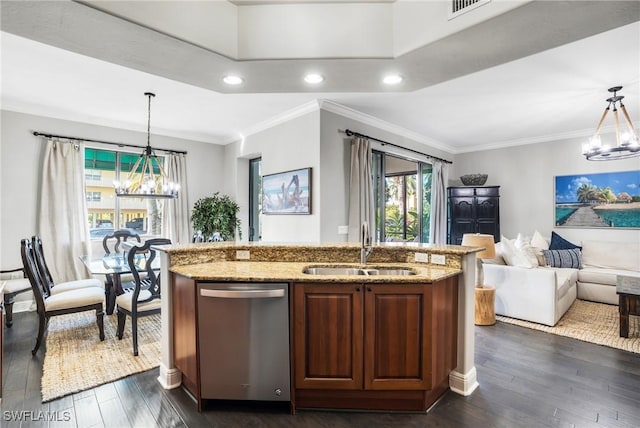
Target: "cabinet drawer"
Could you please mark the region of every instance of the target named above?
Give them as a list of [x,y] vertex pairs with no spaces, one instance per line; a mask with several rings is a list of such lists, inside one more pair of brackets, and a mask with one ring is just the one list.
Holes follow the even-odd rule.
[[448,188],[449,192],[449,196],[454,197],[474,196],[475,192],[474,193],[475,188],[471,187],[452,187]]
[[495,186],[497,187],[479,187],[475,188],[475,194],[478,196],[493,196],[498,197],[499,195],[499,187]]

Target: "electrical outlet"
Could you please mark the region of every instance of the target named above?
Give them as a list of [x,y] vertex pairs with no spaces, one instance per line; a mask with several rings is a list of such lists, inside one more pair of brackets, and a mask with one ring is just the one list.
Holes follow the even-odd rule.
[[340,235],[344,235],[348,234],[348,226],[342,225],[344,226],[338,226],[338,234]]
[[416,253],[415,252],[414,257],[415,262],[421,262],[428,263],[428,254],[424,253]]
[[236,253],[236,260],[249,260],[250,258],[250,251],[248,250],[237,250]]
[[446,263],[446,256],[441,254],[431,254],[431,262],[432,264],[445,265]]

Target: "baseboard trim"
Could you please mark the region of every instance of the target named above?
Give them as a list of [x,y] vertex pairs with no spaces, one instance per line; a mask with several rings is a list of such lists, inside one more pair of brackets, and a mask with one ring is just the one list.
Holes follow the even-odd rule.
[[157,379],[158,381],[164,389],[173,389],[177,388],[181,385],[182,381],[182,374],[177,368],[169,369],[164,365],[160,363],[159,370],[159,375]]
[[471,395],[479,385],[477,381],[477,375],[475,366],[468,372],[463,374],[455,371],[451,372],[449,376],[449,381],[450,389],[454,392],[461,395],[466,396]]

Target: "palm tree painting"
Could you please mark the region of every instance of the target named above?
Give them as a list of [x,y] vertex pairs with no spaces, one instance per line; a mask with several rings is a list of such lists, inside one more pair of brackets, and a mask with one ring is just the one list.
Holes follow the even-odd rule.
[[640,171],[625,171],[621,172],[559,176],[555,176],[555,226],[560,227],[617,228],[640,228]]

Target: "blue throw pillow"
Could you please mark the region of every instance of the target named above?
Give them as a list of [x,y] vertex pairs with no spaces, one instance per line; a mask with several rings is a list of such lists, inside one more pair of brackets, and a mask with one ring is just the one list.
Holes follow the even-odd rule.
[[582,247],[574,244],[561,237],[561,236],[554,232],[551,232],[551,241],[549,247],[550,250],[557,250],[572,249],[576,248],[581,250]]
[[582,269],[581,260],[581,251],[577,247],[572,249],[552,250],[543,250],[546,265],[551,267]]

